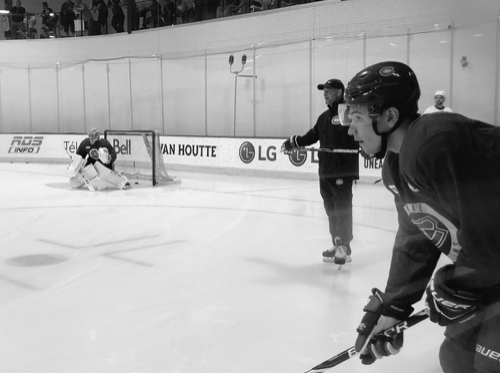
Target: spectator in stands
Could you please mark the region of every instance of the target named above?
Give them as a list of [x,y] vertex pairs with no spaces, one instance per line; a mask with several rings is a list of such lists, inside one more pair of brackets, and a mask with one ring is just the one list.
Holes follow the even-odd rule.
[[[89,36],[99,34],[100,29],[97,23],[96,25],[98,26],[97,31],[94,24],[95,22],[92,13],[86,4],[81,0],[76,0],[74,7],[75,14],[77,14],[80,20],[84,22],[87,27]],[[82,35],[84,29],[82,27]]]
[[187,23],[191,21],[192,16],[191,16],[194,11],[194,2],[191,0],[177,0],[176,6],[177,10],[177,14],[180,16],[182,23]]
[[167,26],[176,24],[176,8],[175,4],[173,0],[167,0],[164,8],[163,17],[164,22]]
[[[148,16],[147,14],[149,11],[148,7],[145,7],[144,4],[141,4],[138,9],[138,14],[140,29],[146,29],[146,19]],[[142,20],[142,27],[141,24],[141,18]]]
[[8,16],[4,15],[2,15],[1,19],[2,25],[2,29],[4,33],[4,36],[6,40],[10,40],[11,38],[10,24],[10,20]]
[[216,18],[220,18],[224,17],[224,0],[219,0],[219,4],[217,8],[216,14]]
[[263,10],[268,10],[277,8],[277,0],[263,0],[262,2]]
[[[113,16],[112,17],[111,24],[115,31],[118,33],[124,32],[124,26],[125,16],[122,8],[120,4],[120,0],[112,0],[112,4],[111,8]],[[109,7],[109,2],[108,5]]]
[[252,11],[256,11],[267,10],[276,8],[276,4],[278,3],[273,0],[251,0],[251,6]]
[[219,4],[219,0],[195,0],[195,20],[200,21],[212,19],[216,18],[217,10]]
[[245,2],[245,0],[232,0],[234,1],[229,1],[224,11],[224,17],[230,16],[233,15],[240,13],[240,8],[242,8]]
[[96,11],[97,9],[98,14],[97,18],[97,22],[100,26],[101,34],[103,35],[107,34],[107,28],[108,10],[106,4],[103,0],[93,0],[92,3],[92,10]]
[[131,29],[134,30],[139,30],[140,20],[140,13],[138,10],[137,5],[135,0],[127,0],[127,2],[130,1],[130,5],[128,10],[131,14],[130,18],[127,18],[132,20],[132,25]]
[[[161,6],[158,2],[157,0],[152,0],[151,4],[149,7],[145,8],[145,10],[143,14],[143,28],[156,28],[160,26],[163,26],[163,21],[160,20],[161,10]],[[148,18],[147,14],[150,12],[151,14]]]
[[153,28],[156,28],[160,26],[164,26],[163,21],[161,18],[161,12],[162,14],[161,5],[157,0],[152,0],[152,2],[150,6],[151,11],[152,25]]
[[71,31],[71,35],[75,35],[75,27],[74,22],[76,18],[74,11],[74,7],[75,3],[70,0],[66,0],[61,6],[60,15],[60,23],[64,31],[66,36],[70,36],[69,32]]
[[40,38],[48,38],[55,35],[55,28],[57,24],[57,15],[53,12],[52,8],[49,7],[47,2],[42,2],[43,9],[40,15],[42,19],[41,33]]
[[35,26],[36,24],[36,18],[34,14],[26,13],[26,17],[22,20],[25,26],[26,32],[19,30],[19,32],[23,37],[27,39],[31,39],[36,38],[37,32],[38,32]]
[[11,37],[13,39],[18,39],[19,35],[18,31],[26,32],[26,28],[24,23],[24,19],[26,15],[26,9],[21,6],[21,0],[16,0],[16,6],[12,7],[10,11],[11,15],[11,25],[10,23]]
[[287,2],[284,0],[282,0],[281,3],[281,7],[286,7],[290,6],[297,5],[305,3],[305,1],[303,0],[291,0],[288,2]]

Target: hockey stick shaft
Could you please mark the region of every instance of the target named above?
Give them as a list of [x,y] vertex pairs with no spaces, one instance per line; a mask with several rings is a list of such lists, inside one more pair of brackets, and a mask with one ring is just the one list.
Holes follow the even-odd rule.
[[360,152],[359,149],[349,149],[331,148],[303,148],[309,151],[314,151],[332,153],[336,153],[353,154],[357,154]]
[[[299,147],[300,148],[295,148],[289,151],[290,153],[293,151],[297,151],[304,150],[314,152],[324,152],[330,153],[351,154],[356,154],[360,153],[360,149],[351,149],[331,148],[327,148]],[[287,151],[282,148],[281,151],[288,154]]]
[[[402,332],[419,323],[425,320],[429,317],[427,308],[426,308],[412,315],[407,319],[375,335],[372,339],[376,339],[384,336],[389,337]],[[356,351],[354,346],[327,360],[307,371],[304,373],[318,373],[323,372],[338,365],[343,362],[359,354]]]

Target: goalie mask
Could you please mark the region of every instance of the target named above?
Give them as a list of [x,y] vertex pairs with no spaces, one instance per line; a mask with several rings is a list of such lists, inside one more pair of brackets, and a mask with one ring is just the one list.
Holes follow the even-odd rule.
[[[387,61],[372,65],[362,70],[355,75],[348,84],[345,92],[346,108],[344,113],[339,112],[339,116],[343,121],[342,125],[350,125],[349,120],[349,108],[355,106],[364,106],[368,109],[369,117],[371,118],[373,131],[378,135],[382,137],[382,146],[380,151],[374,155],[378,158],[384,158],[387,148],[388,135],[394,131],[400,126],[404,119],[418,115],[418,101],[420,97],[420,88],[415,74],[411,68],[404,63],[392,61]],[[377,121],[382,112],[390,107],[394,107],[398,109],[400,115],[396,124],[391,130],[382,133],[378,130]]]
[[89,139],[91,144],[93,144],[100,139],[100,131],[97,129],[93,127],[88,134]]

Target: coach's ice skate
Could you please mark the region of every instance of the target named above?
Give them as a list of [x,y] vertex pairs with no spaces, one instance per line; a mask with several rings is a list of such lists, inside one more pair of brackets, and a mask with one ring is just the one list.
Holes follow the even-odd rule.
[[350,254],[351,252],[349,245],[343,245],[339,237],[335,237],[335,243],[333,247],[323,252],[323,261],[329,263],[333,263],[338,265],[340,270],[343,265],[352,261]]

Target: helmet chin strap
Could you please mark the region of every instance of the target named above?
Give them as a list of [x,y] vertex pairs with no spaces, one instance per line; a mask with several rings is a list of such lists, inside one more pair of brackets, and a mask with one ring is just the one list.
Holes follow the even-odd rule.
[[373,155],[378,159],[383,159],[385,156],[387,150],[388,136],[392,131],[385,133],[380,133],[378,130],[377,123],[377,119],[372,119],[372,128],[376,135],[380,136],[382,140],[381,149],[376,153]]
[[387,132],[385,132],[381,133],[378,129],[377,124],[378,117],[377,119],[372,119],[372,126],[374,133],[382,138],[381,150],[373,155],[378,159],[380,159],[384,158],[387,150],[388,140],[389,135],[393,132],[400,126],[402,122],[401,118],[398,118],[398,120],[394,126]]

